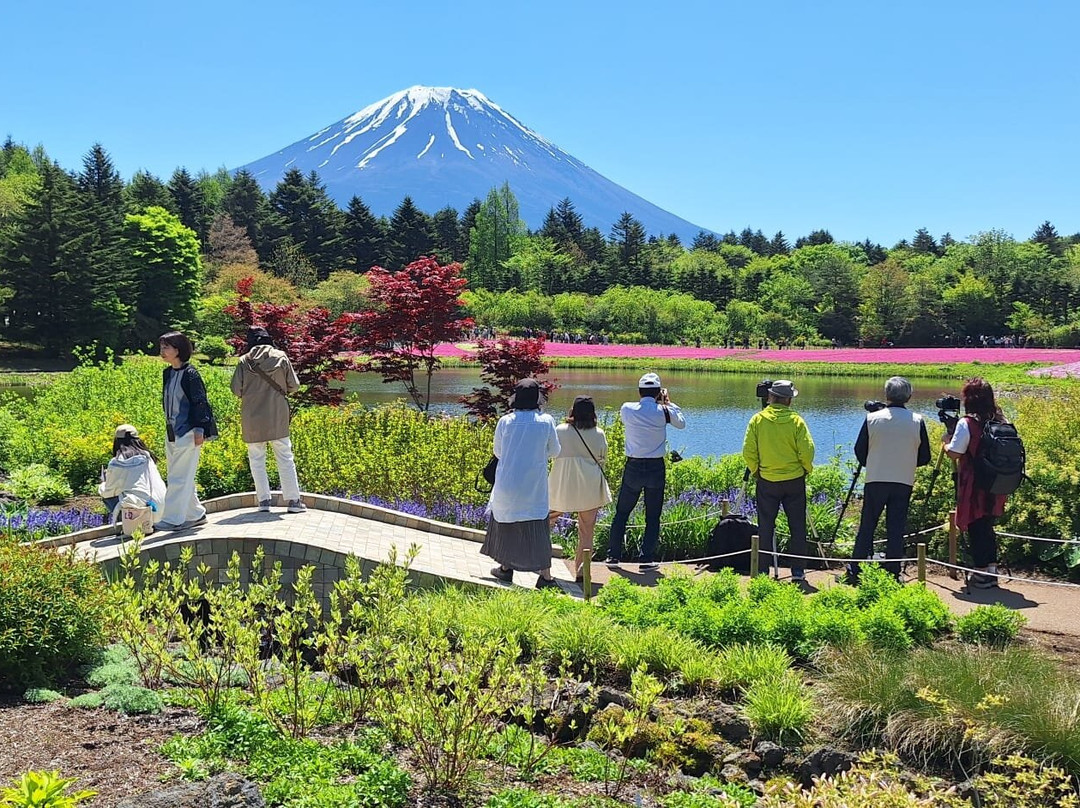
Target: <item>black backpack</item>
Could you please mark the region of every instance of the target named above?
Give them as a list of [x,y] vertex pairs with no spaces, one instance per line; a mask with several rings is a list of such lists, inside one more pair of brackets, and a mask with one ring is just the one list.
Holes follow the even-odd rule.
[[[750,557],[751,537],[759,532],[757,526],[746,517],[739,514],[728,514],[720,519],[711,532],[704,555],[709,557],[739,552],[742,554],[723,558],[708,561],[709,568],[728,567],[745,571],[750,568]],[[767,548],[763,546],[758,549],[762,553],[772,553],[772,544]],[[762,560],[759,564],[761,568],[766,568],[768,563]]]
[[1026,455],[1023,443],[1014,425],[1007,423],[994,421],[984,425],[975,463],[975,483],[977,487],[995,495],[1006,495],[1014,493],[1026,477],[1025,472]]

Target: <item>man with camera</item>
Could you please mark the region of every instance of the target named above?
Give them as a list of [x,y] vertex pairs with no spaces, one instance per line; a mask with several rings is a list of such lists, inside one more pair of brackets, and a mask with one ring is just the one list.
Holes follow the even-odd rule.
[[[773,547],[776,518],[782,505],[787,518],[790,534],[787,550],[794,556],[806,556],[806,476],[812,471],[815,448],[813,440],[803,419],[790,408],[791,400],[799,394],[791,381],[779,380],[760,384],[757,394],[766,406],[751,418],[744,437],[743,458],[750,473],[755,477],[760,543],[762,547]],[[804,560],[793,558],[789,560],[793,582],[805,581]]]
[[646,524],[642,542],[641,569],[656,569],[655,555],[660,535],[660,521],[666,478],[665,456],[666,446],[666,429],[669,424],[677,429],[685,429],[685,419],[679,407],[673,404],[657,373],[646,373],[638,380],[639,401],[626,402],[621,406],[620,415],[624,427],[626,462],[610,532],[609,546],[606,564],[613,566],[621,563],[627,519],[644,491]]
[[[866,471],[861,519],[852,555],[852,559],[870,559],[873,554],[873,536],[883,510],[886,515],[886,558],[899,558],[903,556],[907,517],[917,467],[927,465],[932,458],[925,422],[921,416],[905,408],[912,394],[912,385],[904,377],[894,376],[885,383],[885,402],[868,402],[864,405],[868,412],[854,447],[857,460]],[[848,565],[847,583],[858,583],[859,562],[853,561]],[[883,567],[899,579],[900,561],[886,563]]]

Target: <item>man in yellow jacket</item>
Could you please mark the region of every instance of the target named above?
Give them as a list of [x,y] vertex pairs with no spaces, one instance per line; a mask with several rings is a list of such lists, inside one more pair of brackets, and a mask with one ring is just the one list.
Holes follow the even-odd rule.
[[[751,418],[744,437],[743,456],[750,473],[755,476],[760,543],[762,547],[773,547],[776,517],[782,505],[791,531],[787,549],[793,556],[806,556],[806,476],[812,471],[815,447],[811,436],[804,420],[790,408],[791,402],[799,393],[790,380],[777,380],[769,387],[766,407]],[[804,562],[801,558],[790,558],[791,580],[798,582],[805,581]]]

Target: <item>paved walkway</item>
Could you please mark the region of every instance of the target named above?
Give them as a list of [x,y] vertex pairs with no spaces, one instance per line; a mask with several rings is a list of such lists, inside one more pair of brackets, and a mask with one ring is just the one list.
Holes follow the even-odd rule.
[[[205,525],[177,531],[157,531],[143,541],[147,549],[211,540],[255,540],[259,542],[286,542],[293,545],[292,551],[284,548],[277,553],[318,561],[319,550],[353,554],[374,561],[385,561],[394,546],[401,560],[410,546],[415,543],[420,549],[411,569],[443,578],[487,586],[507,586],[489,575],[495,562],[479,553],[484,532],[411,516],[362,503],[316,495],[303,495],[310,510],[300,514],[288,514],[282,506],[275,506],[270,513],[259,513],[255,507],[255,494],[249,493],[207,501],[208,518]],[[104,562],[119,557],[122,546],[114,528],[92,529],[46,541],[53,546],[74,546],[78,556]],[[574,582],[565,564],[555,561],[552,572],[568,593],[581,597],[582,591]],[[515,584],[534,588],[538,576],[534,573],[515,573]]]

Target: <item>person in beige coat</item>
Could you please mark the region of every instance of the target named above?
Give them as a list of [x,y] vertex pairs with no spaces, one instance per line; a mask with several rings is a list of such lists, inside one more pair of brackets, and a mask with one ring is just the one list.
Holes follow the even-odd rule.
[[249,463],[257,494],[259,511],[268,512],[273,504],[266,466],[267,445],[272,446],[288,513],[300,513],[307,510],[302,502],[289,432],[290,411],[287,395],[299,389],[299,381],[287,355],[276,347],[265,328],[252,326],[247,332],[247,351],[236,366],[231,382],[231,389],[241,400],[241,416],[242,438],[247,446]]

